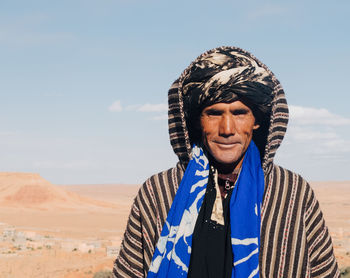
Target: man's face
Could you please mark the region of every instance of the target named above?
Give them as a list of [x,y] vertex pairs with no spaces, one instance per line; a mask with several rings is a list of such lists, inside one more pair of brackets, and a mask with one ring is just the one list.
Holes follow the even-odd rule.
[[202,134],[202,138],[204,145],[215,160],[220,165],[229,167],[235,165],[240,164],[242,158],[250,143],[253,134],[253,130],[258,129],[259,125],[255,123],[255,118],[250,108],[240,101],[235,101],[230,103],[218,103],[207,107],[202,111],[200,119]]

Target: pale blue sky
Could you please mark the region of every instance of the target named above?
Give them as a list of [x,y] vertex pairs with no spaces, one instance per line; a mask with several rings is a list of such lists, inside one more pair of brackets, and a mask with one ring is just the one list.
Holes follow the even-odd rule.
[[222,45],[235,45],[250,51],[271,68],[283,85],[293,113],[287,136],[277,156],[278,163],[301,174],[309,180],[350,180],[350,127],[349,90],[350,38],[349,1],[155,1],[122,0],[78,1],[0,1],[0,171],[37,172],[55,184],[112,183],[142,183],[149,175],[173,166],[177,159],[173,153],[168,140],[166,114],[167,89],[191,61],[204,51]]

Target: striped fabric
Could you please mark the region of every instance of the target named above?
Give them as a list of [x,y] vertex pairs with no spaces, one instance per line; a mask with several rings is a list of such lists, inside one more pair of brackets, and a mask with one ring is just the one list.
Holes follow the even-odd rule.
[[[339,277],[338,267],[334,255],[331,240],[318,203],[312,190],[307,182],[299,176],[278,166],[273,166],[271,173],[266,179],[266,187],[262,211],[260,258],[259,262],[260,266],[261,277]],[[176,167],[153,176],[143,184],[133,204],[120,254],[115,263],[114,271],[115,277],[146,277],[153,253],[168,211],[183,173],[182,167],[179,165]]]
[[[273,160],[276,152],[285,134],[288,121],[288,108],[282,87],[271,71],[251,54],[241,49],[223,47],[255,59],[259,65],[263,67],[271,73],[275,85],[269,129],[262,162],[265,178],[265,189],[261,217],[261,241],[259,263],[261,277],[340,277],[336,260],[334,256],[331,239],[324,221],[319,205],[312,190],[307,182],[300,176],[274,164]],[[189,152],[191,148],[185,121],[181,96],[181,77],[185,75],[187,68],[177,81],[175,81],[169,91],[169,132],[171,144],[180,161],[176,167],[160,173],[153,176],[143,184],[133,203],[120,251],[113,270],[115,277],[146,277],[153,253],[167,215],[189,159]],[[223,48],[217,48],[200,55],[189,67],[204,55],[217,51]]]
[[133,203],[126,230],[119,254],[114,266],[114,275],[117,277],[146,277],[153,255],[154,250],[159,237],[168,212],[184,172],[179,162],[176,167],[153,176],[144,183],[140,189]]

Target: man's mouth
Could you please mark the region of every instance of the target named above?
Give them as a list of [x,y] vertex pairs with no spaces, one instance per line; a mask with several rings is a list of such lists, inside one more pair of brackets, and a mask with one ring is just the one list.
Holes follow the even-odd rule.
[[237,144],[240,142],[225,142],[215,141],[213,142],[217,144],[225,147],[225,146],[229,147]]

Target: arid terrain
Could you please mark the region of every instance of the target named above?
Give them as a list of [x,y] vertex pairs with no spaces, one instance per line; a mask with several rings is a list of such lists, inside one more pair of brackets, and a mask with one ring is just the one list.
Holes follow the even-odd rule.
[[[138,190],[139,185],[77,185],[61,186],[53,185],[37,174],[11,173],[0,173],[0,255],[1,259],[0,270],[0,277],[37,277],[90,278],[98,271],[112,269],[113,262],[117,254],[132,201]],[[319,200],[332,236],[339,267],[350,266],[350,181],[348,182],[318,182],[312,184]]]
[[325,220],[331,234],[336,255],[339,267],[342,268],[350,265],[350,180],[345,182],[312,182],[311,184],[320,203],[322,211],[323,211]]

